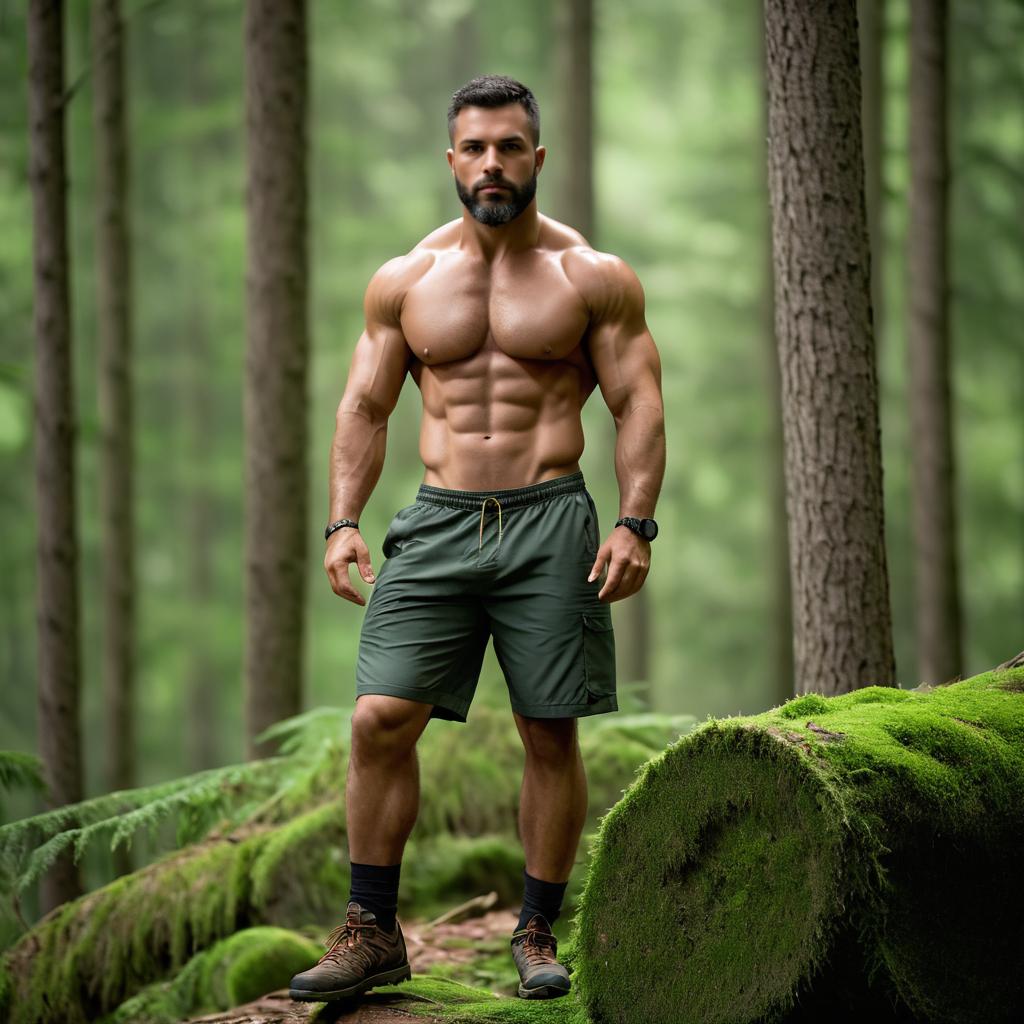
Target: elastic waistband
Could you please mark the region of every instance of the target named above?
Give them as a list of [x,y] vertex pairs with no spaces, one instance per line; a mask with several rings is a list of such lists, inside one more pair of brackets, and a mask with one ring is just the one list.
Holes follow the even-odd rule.
[[572,474],[555,478],[519,488],[488,491],[469,491],[440,488],[425,484],[421,484],[417,493],[416,501],[453,508],[478,511],[483,502],[490,498],[496,499],[504,510],[527,506],[559,496],[584,491],[585,485],[582,472],[578,471]]

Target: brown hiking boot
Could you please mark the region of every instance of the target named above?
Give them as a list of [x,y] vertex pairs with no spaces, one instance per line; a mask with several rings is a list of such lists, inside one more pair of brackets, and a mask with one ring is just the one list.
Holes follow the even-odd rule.
[[513,957],[520,976],[518,995],[523,998],[553,998],[565,995],[570,991],[570,981],[567,969],[556,960],[557,942],[546,919],[541,914],[535,914],[528,922],[526,928],[515,932],[511,940]]
[[289,994],[293,1000],[314,1001],[342,1000],[354,997],[376,986],[398,983],[412,978],[406,948],[400,925],[396,920],[393,932],[386,932],[377,924],[375,915],[352,900],[347,907],[346,921],[332,931],[327,940],[328,950],[314,968],[292,977]]

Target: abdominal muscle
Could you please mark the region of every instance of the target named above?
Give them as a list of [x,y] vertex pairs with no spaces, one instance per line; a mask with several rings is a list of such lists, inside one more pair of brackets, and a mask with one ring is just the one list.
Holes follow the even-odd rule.
[[427,485],[460,490],[494,490],[522,487],[576,472],[585,445],[580,412],[592,388],[585,365],[566,360],[519,360],[489,346],[468,359],[452,363],[416,366],[413,373],[422,394],[423,414],[420,437],[420,454],[426,470],[424,480]]

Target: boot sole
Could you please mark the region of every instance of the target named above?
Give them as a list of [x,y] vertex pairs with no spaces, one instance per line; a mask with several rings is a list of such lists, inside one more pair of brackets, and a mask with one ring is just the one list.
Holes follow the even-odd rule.
[[520,984],[518,988],[518,997],[528,999],[546,999],[562,997],[569,994],[570,989],[549,985],[544,985],[529,989]]
[[361,994],[377,986],[400,983],[411,980],[411,972],[408,962],[400,967],[365,978],[350,987],[328,991],[319,991],[289,988],[289,996],[292,1000],[323,1002],[348,999]]

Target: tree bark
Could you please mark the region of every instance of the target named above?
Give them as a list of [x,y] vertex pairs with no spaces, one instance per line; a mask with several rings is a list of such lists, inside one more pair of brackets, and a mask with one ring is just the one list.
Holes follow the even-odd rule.
[[921,682],[940,683],[959,676],[962,668],[961,631],[956,543],[955,476],[950,409],[947,222],[949,173],[946,114],[946,0],[913,0],[911,5],[909,249],[909,363],[915,587],[918,671]]
[[[773,262],[770,214],[766,218],[763,248],[763,281],[760,307],[768,399],[770,408],[771,426],[767,444],[770,459],[768,497],[769,506],[770,580],[769,654],[773,699],[780,704],[795,695],[793,648],[792,596],[789,573],[789,548],[785,485],[785,454],[783,438],[783,412],[781,402],[781,380],[776,350],[774,324]],[[768,135],[767,73],[764,34],[758,30],[761,46],[762,80],[765,84],[762,97],[763,137]],[[767,184],[765,180],[765,210],[770,211]],[[764,17],[764,4],[762,0],[760,16]]]
[[868,684],[892,684],[895,675],[885,549],[878,399],[870,299],[870,262],[864,199],[856,25],[854,0],[765,0],[769,102],[769,183],[772,203],[776,334],[781,368],[797,691],[834,694]]
[[885,203],[884,180],[884,74],[885,0],[858,0],[859,37],[862,69],[862,112],[866,206],[871,255],[871,294],[874,334],[878,348],[884,336],[884,217]]
[[97,181],[97,321],[99,348],[100,489],[103,563],[103,658],[106,784],[110,791],[135,786],[134,647],[133,436],[131,313],[131,269],[129,231],[129,183],[125,123],[123,30],[118,0],[96,0],[91,8]]
[[263,753],[254,738],[269,725],[300,710],[302,697],[304,602],[307,517],[307,383],[308,337],[307,172],[306,168],[307,72],[306,11],[304,0],[254,0],[246,7],[246,92],[249,166],[247,196],[249,222],[247,292],[248,309],[245,419],[246,441],[246,581],[247,637],[245,666],[248,750],[252,757]]
[[[57,807],[82,799],[80,724],[79,588],[76,525],[73,395],[64,129],[63,62],[63,6],[43,0],[31,0],[28,16],[28,50],[30,149],[29,175],[33,205],[34,334],[36,339],[34,452],[37,508],[38,740],[50,806]],[[41,884],[41,903],[44,912],[82,892],[77,869],[69,856],[60,858]]]

